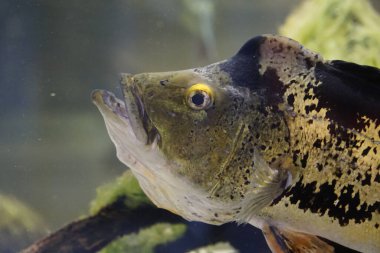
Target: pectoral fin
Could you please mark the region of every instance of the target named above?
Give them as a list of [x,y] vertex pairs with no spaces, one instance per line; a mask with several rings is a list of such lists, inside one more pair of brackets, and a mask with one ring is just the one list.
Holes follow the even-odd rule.
[[263,208],[267,206],[287,188],[291,185],[292,179],[292,175],[288,170],[274,166],[274,169],[266,162],[256,149],[255,149],[253,157],[255,168],[251,179],[252,181],[252,190],[246,194],[248,195],[244,200],[242,206],[244,207],[241,212],[239,217],[238,222],[244,222],[248,221]]
[[334,253],[334,247],[330,245],[316,236],[308,234],[296,232],[289,230],[268,225],[264,225],[262,229],[263,233],[265,237],[269,247],[273,253],[322,253]]

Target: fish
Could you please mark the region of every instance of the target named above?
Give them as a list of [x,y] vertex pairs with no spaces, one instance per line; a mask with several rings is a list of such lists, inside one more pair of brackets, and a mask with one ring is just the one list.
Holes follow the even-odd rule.
[[333,242],[361,252],[372,253],[380,251],[380,69],[339,60],[324,60],[321,55],[306,48],[292,39],[276,35],[265,34],[250,39],[230,58],[207,66],[177,71],[134,74],[124,73],[121,77],[122,99],[117,98],[113,93],[105,90],[94,90],[91,98],[102,114],[109,135],[116,148],[117,158],[130,168],[145,193],[155,205],[168,210],[188,220],[217,225],[229,222],[246,223],[261,229],[272,252],[334,252]]

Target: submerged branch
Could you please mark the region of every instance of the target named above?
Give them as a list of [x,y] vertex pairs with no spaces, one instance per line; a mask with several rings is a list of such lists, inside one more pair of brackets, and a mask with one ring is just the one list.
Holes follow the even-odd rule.
[[[144,204],[132,209],[124,203],[129,200],[123,197],[102,209],[96,214],[87,218],[71,223],[61,229],[26,248],[20,253],[46,253],[51,252],[70,253],[68,252],[84,253],[97,252],[115,239],[126,234],[136,232],[140,229],[159,222],[180,223],[185,222],[182,218],[162,209],[158,209],[152,205]],[[144,219],[140,218],[144,215]]]

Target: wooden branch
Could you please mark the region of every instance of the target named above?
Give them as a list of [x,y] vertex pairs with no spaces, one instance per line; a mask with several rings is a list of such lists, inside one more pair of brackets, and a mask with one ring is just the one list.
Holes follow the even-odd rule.
[[158,222],[183,223],[183,219],[165,210],[157,208],[148,204],[143,204],[133,209],[129,208],[125,205],[127,199],[123,197],[119,199],[112,204],[102,209],[95,215],[69,224],[52,234],[36,242],[20,253],[49,253],[53,252],[66,253],[84,253],[97,252],[111,242],[119,237],[129,233],[136,232],[140,229],[154,224]]
[[[221,226],[213,226],[201,223],[189,223],[178,216],[167,211],[148,204],[143,204],[133,209],[126,207],[127,198],[123,197],[101,210],[95,215],[69,224],[61,229],[26,248],[20,253],[88,253],[97,252],[103,248],[108,244],[119,237],[131,233],[136,232],[140,229],[161,222],[193,224],[193,229],[188,229],[181,239],[157,247],[155,252],[184,252],[196,248],[221,241],[225,241],[229,242],[240,252],[251,252],[255,251],[264,252],[268,250],[261,234],[251,226],[238,226],[232,223],[225,224]],[[357,252],[333,243],[337,253]],[[198,227],[194,232],[194,225]],[[259,242],[254,241],[259,238]]]

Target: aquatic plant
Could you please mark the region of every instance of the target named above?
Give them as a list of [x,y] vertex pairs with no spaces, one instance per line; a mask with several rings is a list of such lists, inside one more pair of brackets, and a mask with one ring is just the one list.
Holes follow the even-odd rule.
[[129,235],[125,236],[120,239],[116,240],[99,252],[102,253],[129,252],[153,253],[156,246],[175,240],[182,236],[186,229],[186,226],[183,224],[176,224],[158,223],[150,227],[141,230],[137,233],[133,233]]
[[190,251],[189,253],[237,253],[239,252],[228,243],[223,243],[223,242],[221,243],[217,243],[213,245],[208,245],[210,246],[200,248],[195,250]]
[[16,252],[29,243],[41,236],[46,232],[46,227],[40,216],[35,213],[30,207],[11,196],[0,194],[0,252]]
[[298,41],[306,47],[311,49],[319,53],[326,59],[338,59],[355,62],[361,64],[380,67],[380,25],[380,16],[375,10],[368,0],[307,0],[289,16],[279,30],[280,34],[291,38]]
[[124,174],[119,177],[114,181],[98,187],[96,191],[96,198],[91,202],[90,207],[90,214],[95,214],[103,208],[116,201],[118,198],[126,196],[129,198],[125,203],[128,207],[133,209],[139,205],[151,203],[150,201],[143,192],[140,187],[137,180],[133,175],[129,169]]

